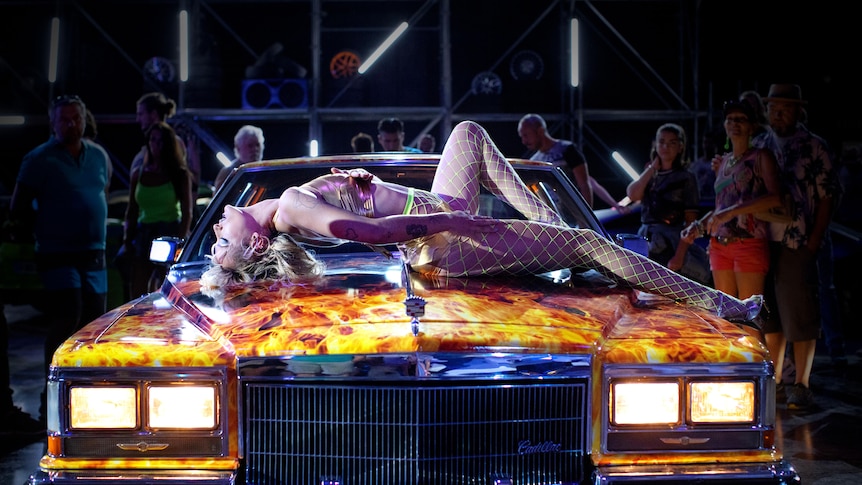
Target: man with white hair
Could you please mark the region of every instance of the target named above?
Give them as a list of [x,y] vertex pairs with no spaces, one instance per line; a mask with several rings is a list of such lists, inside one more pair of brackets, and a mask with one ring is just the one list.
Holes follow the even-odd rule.
[[237,132],[234,138],[234,151],[236,158],[227,166],[222,168],[217,175],[214,184],[216,190],[218,190],[233,170],[238,167],[246,163],[262,160],[265,140],[263,130],[259,127],[251,125],[243,125]]

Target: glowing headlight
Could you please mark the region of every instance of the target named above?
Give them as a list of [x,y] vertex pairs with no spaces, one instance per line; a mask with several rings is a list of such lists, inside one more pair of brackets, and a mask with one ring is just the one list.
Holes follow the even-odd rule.
[[71,427],[80,429],[91,428],[135,428],[137,424],[137,395],[135,387],[71,387],[70,392],[70,421]]
[[174,237],[161,237],[152,241],[150,247],[150,260],[154,262],[165,263],[175,262],[178,258],[180,251],[181,251],[182,239]]
[[695,423],[742,422],[750,422],[754,421],[755,398],[754,382],[695,382],[690,384],[691,416],[691,421]]
[[674,424],[679,422],[680,416],[680,391],[678,382],[621,382],[613,385],[612,392],[613,397],[611,421],[615,424],[622,425],[645,424]]
[[148,425],[154,428],[211,429],[216,426],[216,388],[212,386],[172,386],[170,387],[150,387],[148,393]]

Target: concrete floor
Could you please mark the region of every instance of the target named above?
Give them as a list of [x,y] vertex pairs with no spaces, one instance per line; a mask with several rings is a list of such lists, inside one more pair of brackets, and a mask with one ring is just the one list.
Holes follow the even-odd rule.
[[[858,445],[858,437],[862,435],[862,329],[855,329],[848,342],[848,366],[842,369],[834,367],[824,349],[818,348],[811,380],[818,408],[807,413],[791,412],[783,405],[778,406],[778,446],[797,469],[805,485],[862,485],[862,452]],[[10,359],[12,367],[12,381],[16,403],[33,416],[38,417],[39,397],[42,387],[42,343],[44,336],[40,313],[31,307],[23,305],[6,306],[10,337]],[[11,446],[7,443],[0,444],[0,485],[23,485],[44,452],[44,440],[24,446]]]

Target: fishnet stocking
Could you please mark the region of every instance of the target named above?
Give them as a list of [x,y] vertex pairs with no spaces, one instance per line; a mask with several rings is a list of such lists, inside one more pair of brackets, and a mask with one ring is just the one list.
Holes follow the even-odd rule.
[[473,122],[465,121],[456,126],[447,140],[433,182],[431,192],[438,194],[453,210],[462,210],[473,213],[478,211],[480,188],[482,185],[493,194],[521,212],[527,219],[561,225],[566,225],[559,215],[528,189],[487,133],[485,129]]
[[517,274],[543,272],[575,267],[591,268],[620,284],[660,295],[705,309],[726,318],[748,319],[760,309],[756,299],[750,302],[743,301],[684,277],[651,260],[615,244],[591,230],[570,228],[528,221],[504,221],[507,225],[494,233],[487,233],[480,242],[469,238],[458,238],[450,241],[450,248],[438,263],[442,274],[450,276],[462,276],[486,274]]

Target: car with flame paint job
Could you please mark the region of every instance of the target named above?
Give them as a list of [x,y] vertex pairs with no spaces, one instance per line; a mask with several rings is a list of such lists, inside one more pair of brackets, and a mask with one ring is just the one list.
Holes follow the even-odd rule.
[[[329,172],[330,167],[363,167],[383,179],[421,188],[429,188],[438,159],[435,155],[371,154],[267,161],[241,166],[214,197],[179,254],[160,290],[115,308],[68,339],[54,354],[49,374],[47,451],[29,481],[30,485],[126,483],[179,484],[422,484],[799,483],[798,475],[776,446],[774,371],[765,347],[737,324],[672,300],[615,285],[594,271],[583,268],[518,277],[445,278],[422,276],[403,263],[393,245],[391,255],[356,244],[312,248],[327,266],[326,276],[314,284],[250,283],[216,294],[202,292],[198,281],[214,239],[212,228],[226,204],[244,205],[279,196],[283,189]],[[610,236],[562,171],[546,163],[512,160],[525,183],[571,224]],[[523,217],[499,199],[484,193],[480,212],[497,217]]]

